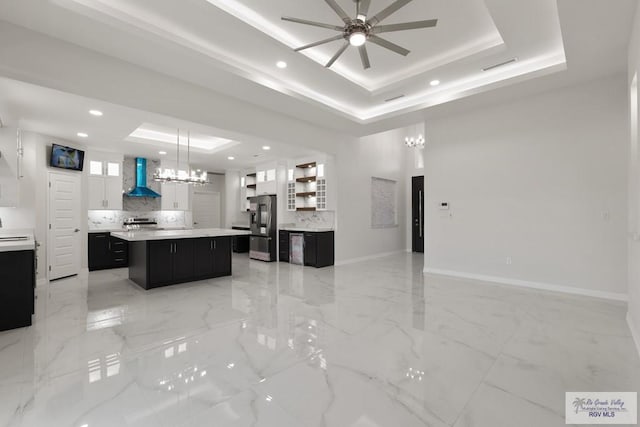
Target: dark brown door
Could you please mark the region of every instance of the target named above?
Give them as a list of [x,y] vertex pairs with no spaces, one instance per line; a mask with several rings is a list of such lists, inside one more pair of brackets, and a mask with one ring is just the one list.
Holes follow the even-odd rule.
[[424,252],[424,176],[417,176],[412,178],[412,252]]

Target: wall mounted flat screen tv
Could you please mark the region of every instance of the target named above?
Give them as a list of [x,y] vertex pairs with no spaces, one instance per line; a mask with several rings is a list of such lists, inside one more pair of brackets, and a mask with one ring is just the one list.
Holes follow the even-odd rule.
[[84,151],[69,147],[53,144],[51,150],[50,167],[79,171],[82,171],[84,163]]

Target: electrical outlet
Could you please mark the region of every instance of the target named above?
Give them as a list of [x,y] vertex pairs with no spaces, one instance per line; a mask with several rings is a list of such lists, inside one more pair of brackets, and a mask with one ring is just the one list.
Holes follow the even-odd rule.
[[507,265],[511,265],[512,263],[512,259],[511,257],[507,257],[506,259],[506,263]]

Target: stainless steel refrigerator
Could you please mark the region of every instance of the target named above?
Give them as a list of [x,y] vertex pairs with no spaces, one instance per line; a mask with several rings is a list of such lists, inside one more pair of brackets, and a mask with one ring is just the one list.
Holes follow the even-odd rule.
[[264,195],[250,198],[250,227],[251,231],[250,242],[250,258],[269,262],[277,260],[277,250],[276,246],[277,228],[277,204],[275,195]]

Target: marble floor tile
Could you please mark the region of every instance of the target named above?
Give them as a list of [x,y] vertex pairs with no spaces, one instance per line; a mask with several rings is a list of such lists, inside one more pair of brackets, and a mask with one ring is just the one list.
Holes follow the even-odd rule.
[[317,269],[280,263],[262,263],[237,253],[233,259],[234,276],[145,291],[127,281],[127,269],[94,272],[85,277],[58,281],[37,289],[36,313],[33,327],[0,333],[0,427],[192,426],[337,427],[448,427],[564,426],[564,392],[576,390],[639,391],[640,362],[624,318],[626,306],[614,302],[433,276],[423,276],[421,255],[403,254],[343,266]]

